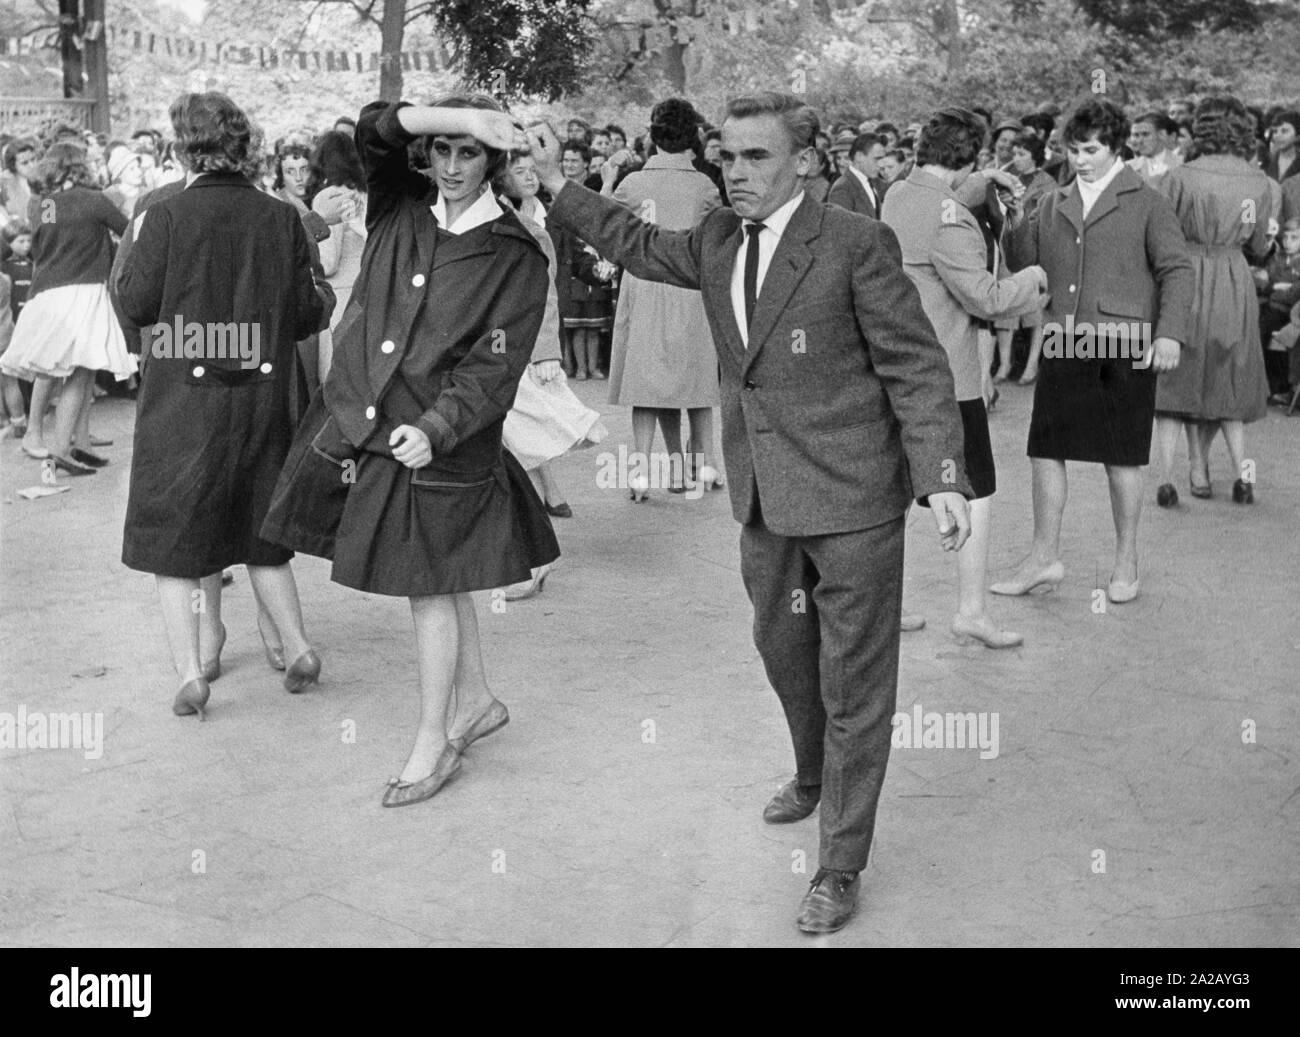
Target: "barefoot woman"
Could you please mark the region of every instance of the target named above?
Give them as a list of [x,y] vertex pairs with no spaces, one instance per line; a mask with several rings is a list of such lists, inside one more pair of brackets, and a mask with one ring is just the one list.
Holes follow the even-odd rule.
[[[367,592],[407,597],[411,600],[423,701],[421,721],[408,763],[383,796],[386,807],[411,804],[432,797],[460,768],[460,755],[472,742],[507,723],[508,713],[487,688],[471,591],[517,583],[560,554],[544,510],[521,467],[501,447],[502,425],[534,347],[545,306],[548,272],[542,249],[514,215],[502,209],[489,187],[509,151],[527,146],[523,132],[488,98],[449,97],[435,107],[374,103],[362,111],[357,130],[367,187],[367,243],[349,305],[334,334],[335,356],[327,381],[304,418],[263,531],[271,539],[333,560],[333,580]],[[408,165],[407,146],[419,136],[430,137],[433,183]]]

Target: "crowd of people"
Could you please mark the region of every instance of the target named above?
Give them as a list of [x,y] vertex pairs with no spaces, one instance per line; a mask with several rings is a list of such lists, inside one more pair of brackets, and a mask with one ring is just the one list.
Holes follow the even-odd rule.
[[[1300,113],[1217,96],[1129,114],[1102,97],[1002,118],[980,108],[944,107],[908,124],[879,118],[826,124],[797,97],[767,92],[732,101],[717,127],[681,97],[657,103],[642,136],[575,118],[524,128],[493,98],[459,93],[426,106],[376,102],[322,132],[294,132],[272,143],[231,99],[214,93],[182,95],[170,108],[172,139],[144,129],[125,142],[56,125],[40,137],[0,137],[0,421],[24,454],[70,476],[90,476],[110,461],[89,423],[98,382],[117,383],[139,398],[122,562],[155,575],[179,686],[173,711],[203,717],[222,665],[222,572],[247,565],[268,663],[295,693],[321,677],[289,563],[295,550],[331,559],[336,583],[410,600],[424,709],[409,760],[382,797],[385,807],[426,801],[458,773],[467,747],[510,719],[488,685],[471,591],[501,589],[514,600],[540,593],[560,551],[551,519],[574,517],[550,462],[607,434],[566,382],[607,378],[610,403],[631,408],[634,465],[622,487],[635,503],[651,497],[656,429],[663,437],[667,493],[724,488],[712,413],[722,407],[722,451],[760,653],[789,720],[798,773],[764,813],[770,823],[800,820],[822,803],[823,862],[799,916],[805,931],[833,931],[852,915],[883,774],[897,675],[898,634],[926,623],[902,609],[902,516],[911,502],[931,509],[944,550],[957,551],[954,637],[1000,649],[1024,642],[992,620],[986,592],[1015,597],[1065,580],[1060,538],[1070,460],[1105,466],[1116,535],[1107,598],[1120,605],[1139,597],[1138,529],[1154,438],[1160,507],[1179,505],[1173,470],[1180,437],[1187,439],[1190,494],[1212,497],[1211,446],[1222,431],[1239,505],[1255,500],[1244,430],[1273,404],[1293,410],[1300,380]],[[989,586],[987,569],[996,479],[988,417],[1009,380],[1034,389],[1027,444],[1032,476],[1034,540],[1013,575]],[[1122,355],[1078,330],[1134,328]],[[789,610],[792,586],[812,593],[811,616]],[[254,353],[230,345],[252,327]],[[160,327],[185,343],[162,349]]]

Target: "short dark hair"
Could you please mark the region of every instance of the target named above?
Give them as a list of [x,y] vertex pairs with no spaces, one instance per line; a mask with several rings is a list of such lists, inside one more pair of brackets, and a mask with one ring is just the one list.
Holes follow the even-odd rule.
[[359,154],[351,136],[344,132],[331,130],[322,135],[311,158],[315,182],[320,186],[343,186],[360,191],[365,190],[365,173]]
[[1118,155],[1129,135],[1130,127],[1127,117],[1119,106],[1108,100],[1089,97],[1080,102],[1067,119],[1062,136],[1064,144],[1087,142],[1094,137]]
[[30,226],[25,219],[18,217],[13,217],[0,231],[0,235],[2,235],[5,241],[10,244],[18,237],[24,235],[31,235],[32,231]]
[[971,106],[969,110],[983,119],[989,128],[993,127],[994,122],[992,112],[987,108],[980,106]]
[[1251,117],[1244,104],[1235,97],[1223,96],[1204,99],[1195,108],[1192,121],[1192,150],[1195,156],[1222,154],[1248,159],[1254,154],[1255,142]]
[[195,173],[241,171],[247,159],[250,142],[249,122],[244,111],[226,95],[216,92],[182,94],[170,106],[169,113],[176,138],[177,152],[187,169]]
[[665,152],[678,153],[690,150],[698,140],[698,128],[701,123],[701,116],[690,102],[680,98],[669,98],[655,105],[650,114],[650,135],[657,148]]
[[35,139],[19,137],[10,141],[4,147],[4,167],[8,172],[16,174],[16,163],[19,155],[28,151],[39,154],[39,145]]
[[1039,132],[1044,139],[1050,136],[1055,128],[1055,118],[1043,112],[1034,112],[1022,116],[1019,121],[1027,128],[1031,128]]
[[1300,112],[1292,109],[1288,109],[1277,113],[1270,119],[1269,124],[1270,128],[1284,122],[1290,124],[1297,134],[1300,134]]
[[562,143],[560,150],[560,155],[562,159],[564,154],[571,151],[580,154],[583,160],[584,166],[590,163],[592,153],[590,148],[586,144],[574,139],[571,139]]
[[[468,108],[501,112],[508,112],[507,108],[497,100],[489,95],[476,93],[474,94],[452,94],[433,101],[431,106],[447,108]],[[484,176],[484,182],[490,184],[505,168],[509,153],[483,144],[487,157],[487,165]],[[425,142],[431,156],[432,138],[433,134]]]
[[275,158],[275,177],[273,186],[276,191],[284,188],[283,161],[289,158],[305,159],[308,163],[310,173],[307,184],[306,194],[309,199],[314,195],[317,185],[312,164],[312,150],[300,143],[292,143],[277,150]]
[[355,130],[357,124],[356,120],[348,116],[342,116],[335,119],[334,126],[336,127],[341,124],[346,124],[351,126]]
[[851,145],[848,153],[850,160],[859,153],[868,151],[877,144],[884,145],[885,141],[882,136],[874,132],[860,134],[856,137]]
[[763,91],[733,98],[726,105],[726,117],[740,119],[766,115],[774,115],[780,118],[792,143],[792,152],[798,152],[815,146],[815,138],[820,128],[820,122],[816,112],[796,95],[772,91]]
[[1158,132],[1169,134],[1177,132],[1177,123],[1165,113],[1154,111],[1150,111],[1135,117],[1131,124],[1135,126],[1139,123],[1145,123],[1150,125]]
[[50,194],[61,189],[64,183],[70,181],[75,186],[94,188],[98,187],[95,175],[90,167],[86,148],[80,141],[60,140],[50,145],[40,159],[32,185],[40,194]]
[[946,107],[935,112],[923,128],[916,149],[916,162],[917,166],[936,165],[949,170],[957,170],[974,163],[988,136],[988,127],[973,110],[957,107]]
[[1035,167],[1040,167],[1044,162],[1046,150],[1046,141],[1031,130],[1026,130],[1018,134],[1013,143],[1013,147],[1021,148],[1030,154]]
[[616,124],[610,123],[604,128],[606,133],[612,136],[615,134],[620,135],[626,143],[627,139],[627,133],[622,127]]

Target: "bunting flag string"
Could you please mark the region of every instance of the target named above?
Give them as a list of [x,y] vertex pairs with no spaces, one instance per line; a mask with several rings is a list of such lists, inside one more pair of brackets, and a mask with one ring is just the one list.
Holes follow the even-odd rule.
[[[136,29],[123,29],[97,22],[86,24],[85,38],[94,40],[102,34],[112,49],[142,52],[179,59],[193,59],[202,64],[255,66],[264,69],[295,69],[303,71],[333,73],[372,73],[384,67],[388,60],[379,51],[306,50],[270,47],[240,43],[210,43],[205,40],[172,37]],[[25,56],[58,49],[58,31],[43,30],[23,36],[0,37],[0,56]],[[403,71],[444,71],[450,63],[447,51],[440,46],[430,50],[401,52],[400,60]]]

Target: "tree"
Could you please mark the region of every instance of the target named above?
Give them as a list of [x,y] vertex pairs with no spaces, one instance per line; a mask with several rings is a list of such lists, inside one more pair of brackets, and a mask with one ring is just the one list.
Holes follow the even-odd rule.
[[1248,32],[1259,28],[1265,8],[1252,0],[1076,0],[1076,4],[1093,23],[1110,26],[1127,35],[1140,38],[1188,37],[1205,32]]

